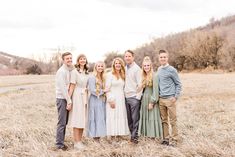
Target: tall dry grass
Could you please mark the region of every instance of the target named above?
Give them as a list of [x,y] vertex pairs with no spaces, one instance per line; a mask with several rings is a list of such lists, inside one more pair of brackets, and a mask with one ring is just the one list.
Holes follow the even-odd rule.
[[124,156],[128,157],[141,156],[188,156],[204,156],[210,157],[231,156],[235,156],[234,150],[235,146],[235,78],[235,73],[231,74],[181,74],[180,76],[183,83],[183,93],[177,104],[178,124],[180,141],[177,147],[168,147],[160,145],[158,140],[154,140],[145,138],[141,138],[140,143],[136,146],[128,144],[126,137],[121,141],[110,144],[104,139],[99,143],[95,142],[91,139],[85,137],[84,142],[87,148],[81,152],[73,150],[72,134],[71,129],[67,129],[66,138],[65,143],[69,146],[69,150],[65,152],[61,151],[53,151],[52,147],[54,146],[55,138],[55,132],[57,120],[57,111],[55,105],[54,82],[54,76],[22,76],[0,77],[0,87],[7,86],[11,86],[32,83],[30,87],[23,90],[12,90],[8,92],[0,94],[0,156],[57,156],[101,156],[105,157]]

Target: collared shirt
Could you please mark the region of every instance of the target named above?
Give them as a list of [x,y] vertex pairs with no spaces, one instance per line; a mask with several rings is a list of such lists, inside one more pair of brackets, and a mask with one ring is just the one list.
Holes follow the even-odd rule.
[[128,70],[137,63],[133,62],[132,64],[127,64],[126,66],[127,70]]
[[163,68],[169,66],[169,63],[165,64],[167,65],[162,65],[158,68]]
[[136,99],[140,100],[142,95],[142,91],[138,92],[137,91],[138,87],[142,86],[141,85],[142,78],[141,73],[141,68],[134,62],[131,64],[126,66],[126,71],[125,86],[124,90],[125,94],[125,97],[128,98],[132,97],[136,97]]
[[70,72],[71,72],[73,68],[71,67],[69,67],[64,64],[58,69],[58,70],[56,74],[56,81],[55,85],[56,89],[56,98],[62,99],[66,99],[66,100],[68,104],[71,103],[71,99],[68,93],[70,81],[70,74],[71,76]]

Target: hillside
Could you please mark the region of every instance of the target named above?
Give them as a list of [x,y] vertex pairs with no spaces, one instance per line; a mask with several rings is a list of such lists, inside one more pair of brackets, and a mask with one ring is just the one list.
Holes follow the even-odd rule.
[[[235,61],[235,15],[217,20],[211,19],[209,24],[205,26],[194,29],[180,33],[169,35],[162,38],[158,38],[154,39],[151,43],[143,45],[135,50],[138,63],[140,63],[144,55],[149,55],[154,58],[156,58],[156,53],[161,49],[167,49],[171,55],[170,62],[175,67],[179,70],[187,70],[189,71],[199,69],[204,69],[208,68],[213,69],[221,69],[229,71],[235,71]],[[157,59],[153,61],[155,66],[158,64]]]
[[0,75],[13,75],[26,74],[33,73],[33,71],[38,74],[44,73],[44,70],[43,72],[42,67],[46,67],[46,64],[41,62],[40,62],[30,59],[22,57],[15,56],[4,52],[0,52]]
[[[235,71],[235,15],[223,18],[219,20],[211,19],[209,23],[205,26],[200,27],[183,32],[168,35],[168,36],[153,39],[152,42],[144,44],[133,51],[136,53],[136,62],[141,65],[143,57],[147,55],[153,58],[153,62],[155,69],[158,65],[158,61],[157,56],[159,49],[167,49],[170,54],[170,63],[180,71],[189,71],[207,69],[213,70],[215,69],[219,69],[227,71]],[[107,63],[114,58],[116,53],[113,52],[106,55],[106,59],[105,62]]]

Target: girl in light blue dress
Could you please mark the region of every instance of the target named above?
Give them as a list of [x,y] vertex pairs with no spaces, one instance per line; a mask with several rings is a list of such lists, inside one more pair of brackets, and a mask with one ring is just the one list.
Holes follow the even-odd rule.
[[88,116],[88,136],[93,138],[96,139],[106,136],[106,98],[105,94],[107,90],[105,88],[105,83],[104,74],[105,66],[104,62],[99,61],[95,64],[94,69],[93,75],[89,78],[88,83],[88,87],[90,94],[89,100],[88,105],[89,103]]

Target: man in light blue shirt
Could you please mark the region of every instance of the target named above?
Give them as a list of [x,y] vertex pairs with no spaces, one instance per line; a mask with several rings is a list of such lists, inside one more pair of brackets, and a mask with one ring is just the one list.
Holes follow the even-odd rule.
[[[164,138],[162,142],[163,145],[167,145],[176,146],[178,138],[177,123],[176,125],[177,120],[176,115],[176,101],[178,98],[180,94],[182,86],[176,69],[168,64],[168,59],[169,53],[165,50],[160,50],[159,53],[159,61],[161,66],[158,69],[159,89],[159,97],[160,95],[159,103],[160,111],[163,127],[163,138]],[[170,136],[169,129],[169,125],[171,125],[172,131],[171,138]],[[170,121],[170,124],[168,124],[168,117]]]

